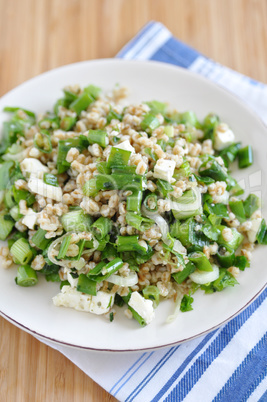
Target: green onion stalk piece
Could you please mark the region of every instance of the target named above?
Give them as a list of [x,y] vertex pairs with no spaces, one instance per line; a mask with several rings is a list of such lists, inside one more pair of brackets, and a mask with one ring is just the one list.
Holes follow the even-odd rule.
[[86,110],[91,103],[94,102],[94,98],[88,93],[85,92],[82,94],[69,105],[69,108],[73,111],[78,115],[84,110]]
[[89,130],[87,139],[88,137],[89,144],[95,144],[95,143],[99,145],[103,148],[104,148],[107,146],[108,140],[108,135],[106,131],[102,130]]
[[146,286],[142,291],[144,298],[147,299],[151,300],[155,303],[153,303],[156,307],[159,303],[160,299],[160,295],[159,290],[157,287],[158,286],[150,285],[148,286]]
[[60,122],[60,128],[65,131],[69,131],[73,128],[76,123],[77,120],[76,117],[72,116],[64,116]]
[[61,217],[61,222],[63,227],[66,232],[73,231],[89,231],[89,229],[93,221],[91,216],[87,214],[85,214],[83,210],[79,209],[80,210],[76,210],[68,212]]
[[199,251],[200,252],[194,252],[189,254],[188,257],[189,261],[193,262],[197,268],[198,269],[202,271],[213,271],[212,266],[208,259],[204,253]]
[[239,168],[245,168],[251,166],[253,163],[253,154],[252,147],[249,145],[243,148],[238,151],[238,164]]
[[28,287],[36,285],[38,281],[37,275],[35,270],[28,265],[22,265],[24,266],[19,266],[17,272],[17,276],[15,279],[16,284],[23,287]]
[[112,222],[109,218],[101,216],[101,217],[96,220],[91,226],[91,229],[96,238],[99,240],[103,239],[111,230],[112,228]]
[[141,254],[146,254],[148,249],[149,248],[139,244],[139,236],[135,235],[131,236],[118,236],[116,242],[117,246],[117,250],[118,252],[131,251],[135,251]]
[[99,263],[96,267],[87,274],[87,277],[92,280],[97,282],[101,282],[105,280],[120,269],[123,265],[123,261],[119,258],[115,258],[107,264],[104,262]]
[[127,165],[131,155],[131,151],[114,147],[112,147],[109,156],[107,163],[107,167],[109,168],[121,166],[125,166]]
[[224,245],[224,246],[221,245],[218,250],[217,254],[216,255],[219,265],[224,268],[228,268],[234,265],[235,259],[235,251],[229,247]]
[[97,292],[96,288],[97,284],[97,282],[90,279],[84,274],[80,274],[78,278],[77,290],[83,293],[85,293],[91,295],[96,296]]
[[33,235],[32,239],[32,243],[38,248],[42,250],[45,250],[50,242],[51,240],[46,238],[45,236],[47,232],[48,231],[42,230],[44,229],[39,228],[35,234]]
[[52,149],[51,139],[49,134],[45,130],[41,130],[41,132],[37,133],[36,134],[34,138],[34,144],[37,149],[44,153],[51,153]]
[[11,255],[13,256],[14,262],[21,264],[28,264],[33,257],[33,253],[30,246],[28,242],[25,238],[20,238],[13,244],[10,250]]
[[184,269],[182,271],[172,274],[173,279],[179,284],[183,283],[189,276],[192,273],[196,270],[196,267],[194,263],[190,261],[186,264],[186,265]]
[[7,216],[5,215],[0,215],[0,240],[6,240],[6,239],[11,232],[13,228],[15,223],[13,220],[14,219],[7,219]]

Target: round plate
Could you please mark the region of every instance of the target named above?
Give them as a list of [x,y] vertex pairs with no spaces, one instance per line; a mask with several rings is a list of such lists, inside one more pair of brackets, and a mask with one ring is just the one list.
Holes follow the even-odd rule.
[[[124,308],[117,308],[119,312],[112,323],[102,317],[61,307],[55,307],[52,302],[52,297],[59,292],[58,283],[47,283],[42,277],[37,286],[30,288],[23,288],[15,285],[16,269],[0,270],[0,313],[11,322],[29,332],[55,342],[80,348],[110,351],[133,351],[159,348],[183,342],[208,332],[230,319],[244,308],[263,290],[267,277],[267,271],[263,262],[266,255],[266,248],[258,246],[253,254],[253,260],[250,268],[241,273],[238,280],[240,284],[232,288],[227,288],[223,292],[207,295],[200,291],[195,293],[194,311],[179,314],[176,320],[169,324],[165,323],[167,316],[172,313],[174,306],[172,301],[162,302],[157,309],[155,321],[142,329],[135,320],[128,320],[123,313]],[[83,62],[66,66],[50,71],[32,79],[16,88],[0,99],[0,111],[5,106],[19,106],[39,112],[50,110],[57,99],[62,96],[62,88],[67,85],[79,83],[82,87],[92,83],[106,90],[111,89],[118,83],[130,89],[129,102],[156,100],[169,102],[170,106],[181,111],[194,110],[200,119],[210,112],[216,112],[223,121],[227,122],[244,145],[252,144],[255,162],[251,168],[237,172],[233,175],[245,183],[246,193],[253,192],[260,193],[262,199],[266,201],[266,168],[267,132],[263,124],[240,100],[209,81],[189,71],[166,64],[153,62],[128,61],[112,59]],[[7,119],[7,115],[0,112],[0,123]],[[266,202],[263,214],[267,217]]]

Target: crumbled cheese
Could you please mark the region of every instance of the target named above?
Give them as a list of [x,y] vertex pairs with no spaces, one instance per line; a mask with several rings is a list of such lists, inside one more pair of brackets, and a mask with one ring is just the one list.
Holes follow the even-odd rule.
[[32,158],[26,158],[20,163],[20,167],[22,172],[25,177],[29,177],[32,175],[34,175],[34,177],[42,178],[44,173],[50,172],[48,167],[43,165],[38,159]]
[[219,123],[214,132],[214,149],[219,151],[234,143],[235,139],[235,136],[233,132],[229,127],[228,125],[224,123]]
[[154,309],[153,307],[153,303],[151,300],[147,300],[143,297],[136,291],[134,291],[131,295],[128,305],[131,307],[145,320],[146,324],[149,324],[153,319],[155,315]]
[[168,181],[170,183],[171,183],[173,174],[174,174],[175,165],[176,165],[175,161],[171,160],[166,160],[162,158],[159,158],[154,168],[154,177],[157,178]]
[[87,295],[80,292],[70,286],[63,286],[63,287],[60,293],[53,297],[53,302],[55,306],[62,306],[77,309],[75,310],[90,312],[98,315],[107,313],[114,304],[114,294],[110,294],[102,291],[98,291],[96,296]]
[[34,229],[34,227],[37,221],[37,218],[38,214],[30,208],[29,207],[26,214],[22,219],[22,223],[30,229]]
[[59,187],[54,186],[46,184],[41,179],[33,177],[30,177],[28,184],[29,189],[34,193],[38,194],[45,197],[50,198],[56,201],[61,202],[62,200],[62,189]]
[[135,153],[135,151],[134,147],[130,144],[129,140],[126,140],[121,143],[117,145],[116,144],[116,148],[117,148],[129,151],[132,153]]

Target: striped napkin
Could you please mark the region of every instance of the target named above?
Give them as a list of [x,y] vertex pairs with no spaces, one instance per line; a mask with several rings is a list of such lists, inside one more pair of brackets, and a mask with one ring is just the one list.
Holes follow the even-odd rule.
[[[49,345],[62,353],[94,380],[120,401],[147,402],[151,401],[196,402],[223,401],[227,402],[256,401],[267,401],[267,345],[266,328],[267,306],[267,288],[261,295],[239,315],[226,324],[207,335],[177,346],[152,352],[123,354],[99,353],[82,350],[77,350],[45,341]],[[214,81],[243,98],[267,123],[267,86],[253,80],[216,63],[174,38],[170,32],[160,23],[151,22],[140,31],[137,36],[124,47],[117,56],[125,59],[156,60],[177,65],[198,73]]]

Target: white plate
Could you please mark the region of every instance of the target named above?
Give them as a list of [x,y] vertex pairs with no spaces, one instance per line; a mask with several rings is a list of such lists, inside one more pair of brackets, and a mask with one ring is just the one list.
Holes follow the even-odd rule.
[[[0,270],[0,311],[3,316],[16,325],[31,333],[56,342],[81,348],[114,351],[131,351],[162,347],[186,341],[212,330],[236,315],[262,291],[267,279],[267,273],[265,260],[267,248],[258,246],[253,254],[253,261],[250,268],[240,274],[239,279],[240,285],[227,289],[220,293],[205,295],[202,291],[195,293],[194,310],[187,313],[180,313],[176,320],[170,324],[165,323],[167,316],[173,312],[173,302],[164,302],[156,309],[156,319],[145,328],[140,328],[135,320],[128,320],[121,310],[112,323],[102,317],[69,309],[54,307],[51,299],[58,291],[58,284],[48,283],[42,278],[36,287],[24,288],[15,285],[16,269]],[[62,67],[43,74],[21,85],[2,97],[0,101],[0,111],[6,105],[24,107],[38,112],[50,110],[55,102],[62,94],[61,90],[65,85],[78,83],[82,86],[92,83],[106,89],[111,89],[117,83],[128,86],[131,90],[130,101],[144,101],[153,100],[168,101],[172,107],[181,111],[194,110],[201,119],[211,111],[216,112],[224,122],[228,122],[236,134],[237,139],[253,146],[255,162],[252,167],[238,172],[235,176],[245,181],[247,193],[255,190],[261,193],[262,198],[265,202],[264,211],[267,218],[266,173],[267,131],[262,122],[235,97],[207,80],[186,70],[162,63],[118,60],[114,59],[84,62]],[[8,117],[0,112],[0,124]]]

